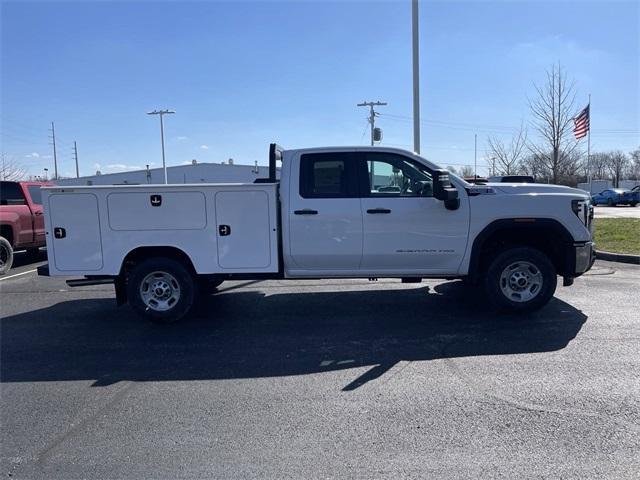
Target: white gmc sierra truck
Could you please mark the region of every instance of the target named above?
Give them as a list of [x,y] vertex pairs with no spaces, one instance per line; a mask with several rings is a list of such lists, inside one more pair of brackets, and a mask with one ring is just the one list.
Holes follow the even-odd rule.
[[[552,185],[499,183],[475,187],[415,154],[399,149],[375,147],[340,147],[285,150],[272,143],[269,154],[269,178],[246,184],[201,184],[52,187],[42,189],[49,263],[38,270],[41,275],[84,277],[66,281],[71,286],[113,283],[118,304],[129,303],[137,312],[156,322],[168,323],[186,316],[200,290],[211,291],[226,279],[399,278],[406,282],[419,282],[423,278],[463,279],[484,285],[488,299],[502,310],[529,311],[545,305],[555,293],[558,274],[567,286],[593,265],[594,253],[591,231],[593,211],[588,194],[577,189]],[[279,180],[275,162],[282,161]]]

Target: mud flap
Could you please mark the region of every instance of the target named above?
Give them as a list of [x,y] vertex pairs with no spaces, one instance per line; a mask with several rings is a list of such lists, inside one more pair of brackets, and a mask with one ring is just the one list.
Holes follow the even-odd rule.
[[116,302],[117,306],[121,306],[127,303],[127,295],[126,282],[123,276],[119,276],[114,279],[114,283],[116,298]]

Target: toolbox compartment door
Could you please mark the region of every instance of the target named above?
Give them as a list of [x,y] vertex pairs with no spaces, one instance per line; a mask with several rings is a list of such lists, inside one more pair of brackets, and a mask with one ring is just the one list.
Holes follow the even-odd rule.
[[53,249],[53,255],[55,268],[60,271],[96,271],[103,268],[103,253],[102,249],[98,199],[94,194],[86,193],[68,193],[60,194],[52,193],[48,198],[48,210],[50,214],[50,228],[47,233],[48,243]]
[[275,228],[275,218],[270,218],[269,195],[264,191],[220,191],[215,194],[215,200],[218,264],[223,269],[244,269],[267,268],[272,264],[271,228]]
[[203,230],[207,225],[206,202],[205,195],[198,191],[159,191],[155,192],[122,192],[110,193],[107,198],[109,223],[111,229],[117,231],[190,230]]

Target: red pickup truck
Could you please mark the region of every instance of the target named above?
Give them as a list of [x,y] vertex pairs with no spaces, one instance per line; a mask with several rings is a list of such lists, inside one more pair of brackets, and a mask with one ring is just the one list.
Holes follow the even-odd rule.
[[51,184],[42,182],[23,182],[1,181],[0,186],[0,275],[4,274],[10,269],[13,262],[13,251],[26,249],[28,253],[35,254],[41,246],[45,246],[45,240],[44,221],[40,187]]

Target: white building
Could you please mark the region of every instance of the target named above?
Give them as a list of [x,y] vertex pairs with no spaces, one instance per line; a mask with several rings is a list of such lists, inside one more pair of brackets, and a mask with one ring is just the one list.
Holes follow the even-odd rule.
[[[198,163],[194,161],[192,164],[167,167],[168,183],[174,184],[193,183],[251,183],[258,178],[267,178],[269,175],[267,166],[235,165],[230,159],[228,163],[217,164],[213,163]],[[164,184],[164,172],[162,168],[153,168],[151,169],[130,171],[74,178],[60,179],[54,182],[59,185],[103,185],[132,184]]]

